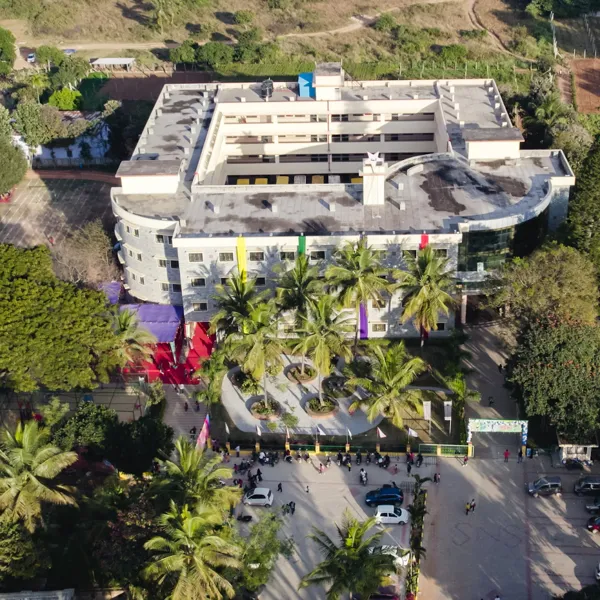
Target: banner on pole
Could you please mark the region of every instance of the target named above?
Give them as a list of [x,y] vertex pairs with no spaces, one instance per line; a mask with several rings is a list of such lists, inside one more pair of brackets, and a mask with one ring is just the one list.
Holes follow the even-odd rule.
[[227,435],[230,435],[230,431],[228,426],[226,422],[225,425],[225,430]]
[[347,427],[347,436],[351,439],[352,439],[352,435],[349,429]]
[[424,401],[423,404],[423,409],[424,419],[430,421],[431,421],[431,401]]
[[411,428],[409,426],[408,428],[408,432],[407,432],[409,437],[417,437],[417,432]]
[[256,432],[259,437],[261,437],[261,431],[259,426],[257,423],[256,428]]
[[387,437],[386,434],[385,435],[379,427],[377,429],[377,436],[380,438],[385,438]]
[[452,420],[452,402],[450,401],[444,401],[444,418],[447,422]]

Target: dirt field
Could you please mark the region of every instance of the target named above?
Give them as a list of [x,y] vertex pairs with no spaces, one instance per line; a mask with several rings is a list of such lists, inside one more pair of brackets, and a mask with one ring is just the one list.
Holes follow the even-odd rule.
[[571,61],[571,66],[576,78],[576,92],[577,106],[580,113],[600,113],[600,59],[579,59]]

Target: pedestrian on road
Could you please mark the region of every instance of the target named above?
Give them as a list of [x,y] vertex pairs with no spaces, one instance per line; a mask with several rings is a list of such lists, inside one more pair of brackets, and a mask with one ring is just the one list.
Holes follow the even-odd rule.
[[495,600],[501,600],[500,596],[497,594],[496,595],[494,599]]
[[396,464],[394,464],[393,469],[392,471],[394,475],[397,475],[398,471],[398,465]]
[[494,399],[492,395],[490,395],[488,399],[489,406],[493,406],[494,402]]
[[348,472],[351,472],[351,461],[348,461],[347,464]]
[[307,484],[306,488],[306,492],[309,493],[309,487]]
[[295,507],[296,505],[294,501],[292,501],[289,503],[291,514],[294,515],[295,511]]
[[471,506],[470,511],[473,513],[476,507],[476,503],[474,498],[471,502]]
[[465,455],[463,459],[463,463],[462,467],[467,466],[468,462],[468,455]]
[[184,403],[184,408],[185,412],[188,412],[189,408],[188,402],[186,400]]
[[277,491],[282,493],[283,489],[282,491],[282,485],[283,484],[279,483],[277,489]]
[[260,469],[261,468],[257,469],[257,473],[256,473],[259,482],[262,482],[263,478],[262,477],[262,473]]
[[411,470],[412,468],[410,463],[407,463],[407,474],[409,475],[411,474]]
[[500,374],[501,373],[503,372],[503,366],[502,364],[498,364],[498,368]]
[[240,445],[236,446],[235,450],[236,454],[236,458],[239,458],[240,456],[240,446],[238,446]]
[[320,461],[319,465],[319,469],[318,467],[319,473],[320,474],[322,474],[324,470],[324,467],[322,463]]
[[465,511],[466,515],[469,515],[471,509],[471,505],[470,502],[467,502],[465,506]]
[[437,473],[435,473],[434,472],[433,481],[436,485],[438,482],[438,477]]
[[509,460],[510,453],[508,449],[507,448],[504,452],[504,461],[506,464]]
[[441,475],[438,471],[437,476],[437,483],[439,484],[441,480]]
[[190,430],[190,434],[191,436],[195,436],[197,432],[197,430],[196,426],[193,426]]
[[523,453],[522,448],[520,448],[518,454],[518,463],[522,463],[523,457]]

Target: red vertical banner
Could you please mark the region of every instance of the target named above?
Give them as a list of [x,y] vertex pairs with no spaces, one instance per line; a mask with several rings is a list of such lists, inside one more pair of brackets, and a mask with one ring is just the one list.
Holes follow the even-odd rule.
[[428,245],[429,241],[429,236],[426,234],[422,234],[419,248],[421,250],[425,248]]

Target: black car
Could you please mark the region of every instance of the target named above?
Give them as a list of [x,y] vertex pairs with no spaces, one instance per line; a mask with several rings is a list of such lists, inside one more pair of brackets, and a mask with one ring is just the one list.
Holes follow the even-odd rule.
[[365,499],[367,506],[390,505],[402,505],[404,497],[401,489],[385,483],[381,488],[368,492]]
[[585,507],[586,509],[589,513],[594,515],[599,513],[600,511],[600,496],[596,496],[598,497],[593,498],[586,502]]
[[542,477],[532,482],[527,484],[527,490],[530,495],[534,497],[542,496],[557,495],[562,493],[562,483],[560,477],[552,476],[548,477]]
[[600,477],[591,476],[587,476],[579,479],[574,485],[574,493],[579,496],[584,495],[596,495],[600,494]]

